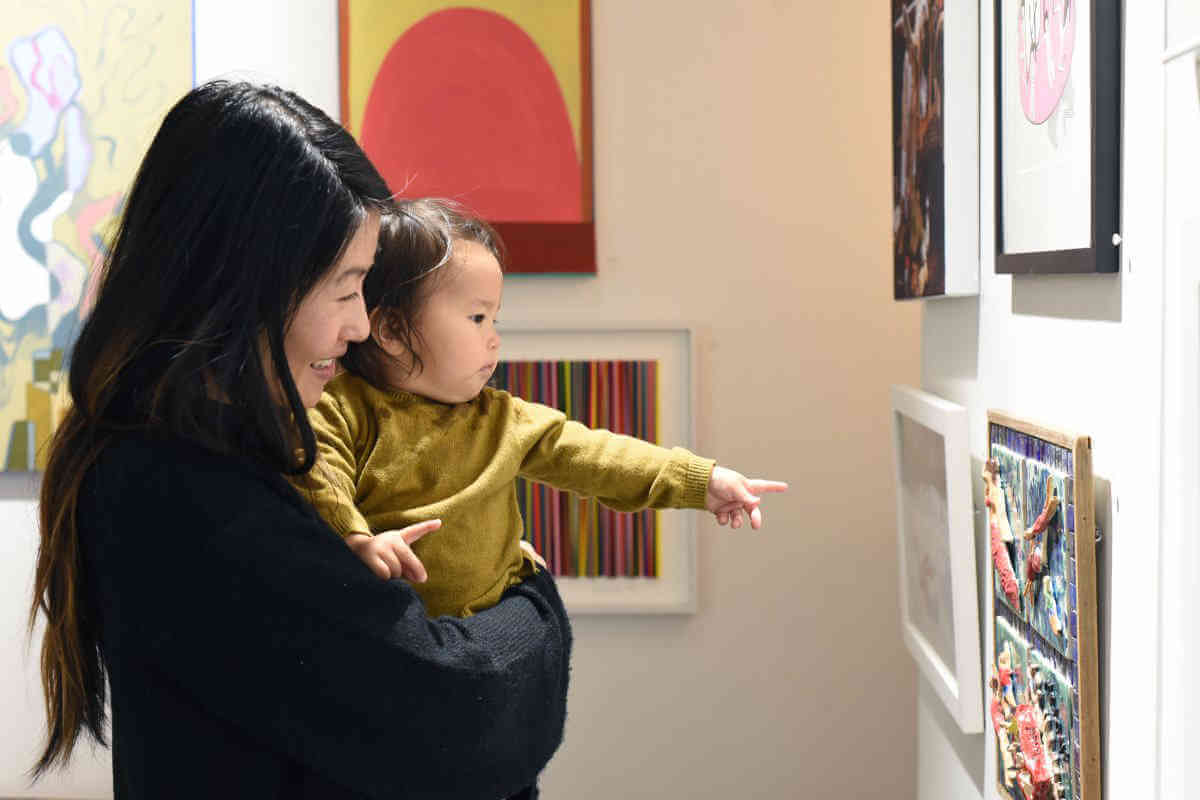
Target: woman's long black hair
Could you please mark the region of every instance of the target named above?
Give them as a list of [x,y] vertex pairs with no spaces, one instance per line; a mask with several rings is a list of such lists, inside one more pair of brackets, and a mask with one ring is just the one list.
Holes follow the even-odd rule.
[[[41,665],[49,735],[33,774],[66,762],[82,730],[104,742],[105,684],[95,610],[88,607],[76,516],[81,481],[114,434],[123,430],[190,440],[217,452],[244,454],[285,473],[308,470],[316,455],[315,439],[284,354],[284,337],[300,301],[334,263],[368,215],[389,208],[387,186],[351,136],[319,110],[287,90],[243,83],[213,82],[194,88],[167,113],[141,164],[103,267],[95,302],[70,356],[69,382],[72,404],[52,441],[41,489],[41,538],[30,621],[31,631],[40,611],[47,619]],[[215,402],[235,412],[213,413]]]

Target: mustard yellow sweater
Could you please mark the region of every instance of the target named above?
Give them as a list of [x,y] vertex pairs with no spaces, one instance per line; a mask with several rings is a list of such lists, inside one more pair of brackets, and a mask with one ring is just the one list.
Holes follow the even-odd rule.
[[447,614],[465,616],[494,605],[505,590],[528,574],[519,545],[523,530],[514,481],[519,476],[593,498],[621,512],[652,508],[704,508],[708,480],[715,462],[697,457],[683,448],[664,449],[635,438],[592,429],[570,420],[561,412],[487,387],[471,402],[448,405],[409,393],[382,391],[348,372],[332,380],[310,418],[318,439],[319,454],[314,468],[295,482],[329,524],[343,536],[355,533],[375,534],[438,517],[443,527],[413,544],[427,571],[427,583],[415,585],[431,618]]

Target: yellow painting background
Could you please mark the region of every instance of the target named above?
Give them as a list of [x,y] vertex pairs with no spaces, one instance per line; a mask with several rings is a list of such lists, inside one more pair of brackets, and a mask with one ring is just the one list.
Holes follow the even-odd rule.
[[394,42],[408,29],[431,13],[450,8],[478,8],[502,15],[524,30],[543,54],[556,77],[566,105],[575,139],[576,151],[582,154],[582,55],[580,37],[580,3],[576,0],[486,0],[468,4],[439,0],[344,0],[348,9],[346,14],[350,46],[347,56],[347,74],[343,76],[347,90],[348,118],[342,122],[356,137],[361,135],[361,124],[373,79]]

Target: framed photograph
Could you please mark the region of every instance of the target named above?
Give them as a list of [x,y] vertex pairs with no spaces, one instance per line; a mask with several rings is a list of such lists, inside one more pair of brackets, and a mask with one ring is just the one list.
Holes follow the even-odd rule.
[[996,271],[1009,274],[1110,273],[1119,270],[1121,3],[1117,0],[995,0]]
[[452,0],[339,0],[341,119],[380,170],[393,192],[402,197],[435,196],[453,198],[495,226],[507,244],[509,273],[595,273],[591,75],[591,0],[531,3],[526,0],[494,0],[469,6]]
[[988,412],[988,452],[983,471],[990,557],[988,588],[992,651],[988,656],[988,719],[995,741],[997,791],[1003,800],[1025,800],[1030,797],[1054,797],[1060,800],[1098,800],[1101,796],[1096,551],[1091,439],[1021,420],[1001,412]]
[[979,83],[978,78],[979,4],[970,0],[892,0],[893,210],[894,298],[901,299],[974,295],[979,292]]
[[894,469],[896,488],[901,623],[904,639],[916,662],[964,733],[977,733],[983,730],[978,611],[966,408],[910,387],[892,386],[892,418]]
[[[555,407],[586,425],[632,435],[666,447],[681,446],[694,449],[694,410],[693,343],[689,329],[623,325],[618,328],[580,328],[505,322],[502,328],[503,358],[491,383],[520,397]],[[692,613],[696,610],[695,541],[698,510],[672,510],[619,513],[573,494],[523,480],[517,486],[526,535],[554,573],[567,606],[572,613],[642,614],[647,613]]]

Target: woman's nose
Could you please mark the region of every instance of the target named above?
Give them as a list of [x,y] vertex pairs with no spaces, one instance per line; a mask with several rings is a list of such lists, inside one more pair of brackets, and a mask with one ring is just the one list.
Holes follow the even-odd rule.
[[364,301],[360,297],[353,305],[352,315],[343,329],[343,337],[349,341],[360,342],[365,340],[370,332],[370,324]]

